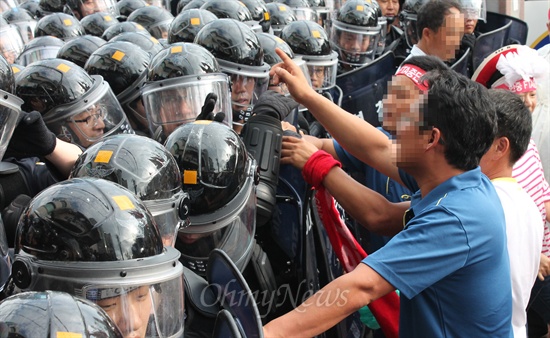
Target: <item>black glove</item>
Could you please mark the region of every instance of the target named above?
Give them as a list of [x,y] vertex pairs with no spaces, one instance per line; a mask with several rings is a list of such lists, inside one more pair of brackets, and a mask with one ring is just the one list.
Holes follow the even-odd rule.
[[56,144],[56,135],[46,127],[41,115],[39,112],[35,111],[28,113],[22,111],[19,117],[17,125],[9,142],[5,157],[26,158],[24,157],[45,156],[50,154],[54,151]]
[[268,90],[259,97],[258,102],[254,106],[253,110],[253,114],[260,115],[268,115],[276,118],[281,121],[291,113],[298,105],[298,103],[290,97],[271,90]]
[[218,96],[214,93],[209,93],[206,98],[204,103],[201,109],[201,113],[196,117],[196,121],[199,120],[209,120],[222,123],[225,117],[225,113],[221,112],[214,114],[213,112]]

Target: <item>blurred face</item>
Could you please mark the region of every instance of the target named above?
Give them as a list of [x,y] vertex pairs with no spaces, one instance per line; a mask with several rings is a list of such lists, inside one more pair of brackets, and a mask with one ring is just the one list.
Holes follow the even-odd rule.
[[450,13],[446,16],[444,25],[440,27],[438,31],[433,33],[433,38],[430,42],[430,54],[437,56],[443,60],[448,60],[454,58],[457,50],[459,49],[464,30],[464,16],[455,8],[451,8]]
[[364,35],[344,31],[340,34],[339,43],[340,47],[346,51],[355,52],[363,52],[367,51],[368,47],[369,47],[370,41],[369,37]]
[[537,104],[537,96],[536,91],[530,91],[528,92],[522,93],[518,93],[518,94],[526,105],[532,114]]
[[310,75],[312,87],[315,89],[322,88],[323,86],[324,79],[325,75],[325,67],[319,66],[308,66],[308,68]]
[[232,83],[231,88],[231,92],[232,108],[234,111],[238,111],[246,109],[250,104],[252,100],[255,84],[255,78],[231,74],[231,79]]
[[152,301],[149,286],[142,286],[121,296],[104,299],[97,302],[97,303],[115,323],[122,333],[125,338],[145,338],[147,327],[152,309]]
[[79,139],[79,143],[84,147],[88,147],[96,141],[90,141],[90,139],[94,140],[98,140],[104,133],[105,124],[104,121],[105,114],[102,108],[95,106],[93,106],[83,112],[74,116],[69,124],[70,127]]
[[380,7],[382,14],[382,16],[388,16],[392,17],[397,15],[399,11],[399,1],[397,0],[378,0],[378,3]]
[[471,18],[465,18],[464,34],[473,34],[478,21],[477,19]]
[[175,93],[173,97],[168,101],[160,107],[160,118],[162,125],[163,131],[166,136],[170,135],[175,129],[187,120],[191,120],[194,119],[195,115],[191,106],[187,100],[187,97]]
[[427,132],[421,132],[419,127],[421,119],[421,110],[426,98],[410,79],[404,76],[394,76],[388,87],[388,93],[383,102],[384,111],[383,120],[383,124],[384,128],[395,136],[397,145],[397,152],[394,161],[396,165],[402,168],[409,167],[420,160],[419,157],[422,153],[424,141]]
[[100,0],[82,0],[80,7],[80,13],[82,17],[76,17],[79,19],[88,15],[98,12],[108,12],[108,7],[105,2],[106,1]]

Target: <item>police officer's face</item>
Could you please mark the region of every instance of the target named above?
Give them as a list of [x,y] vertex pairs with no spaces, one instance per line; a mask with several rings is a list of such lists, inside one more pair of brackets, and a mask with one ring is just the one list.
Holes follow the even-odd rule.
[[149,286],[142,286],[123,295],[105,299],[98,301],[97,303],[115,323],[122,333],[125,338],[145,338],[148,324],[152,309],[152,301]]
[[236,111],[241,110],[251,104],[252,99],[255,85],[255,78],[239,75],[234,75],[234,73],[231,77],[231,99],[233,104],[232,109]]
[[315,89],[318,89],[323,87],[324,80],[325,76],[325,67],[319,66],[308,66],[308,68],[310,75],[312,87]]
[[190,99],[183,93],[175,92],[171,98],[160,107],[160,118],[164,134],[166,136],[170,135],[177,127],[184,123],[194,119],[196,115],[188,101]]
[[78,17],[76,18],[81,19],[86,16],[97,12],[108,12],[108,7],[104,0],[82,0],[82,2],[80,6],[80,12],[82,16],[82,17]]
[[346,51],[351,52],[366,52],[370,44],[369,37],[364,35],[344,31],[340,34],[339,43],[340,47]]
[[397,0],[378,0],[378,3],[380,7],[382,14],[382,16],[395,16],[398,14],[399,10],[399,1]]
[[105,113],[101,106],[93,106],[92,107],[81,113],[74,116],[69,126],[78,137],[81,145],[86,148],[95,142],[104,134],[105,122],[104,124]]

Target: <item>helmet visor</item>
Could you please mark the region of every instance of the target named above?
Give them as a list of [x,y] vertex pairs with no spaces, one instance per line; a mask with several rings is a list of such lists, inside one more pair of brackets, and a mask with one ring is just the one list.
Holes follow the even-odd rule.
[[8,145],[11,137],[15,128],[18,117],[21,111],[20,107],[24,102],[19,98],[1,90],[0,91],[1,95],[0,96],[0,159],[2,159]]
[[175,237],[178,231],[190,225],[187,218],[183,220],[179,217],[179,208],[183,194],[180,190],[180,193],[176,193],[173,198],[158,200],[150,200],[144,201],[144,203],[153,216],[155,221],[157,224],[164,246],[174,246],[175,241]]
[[206,264],[209,254],[213,249],[218,248],[225,251],[242,272],[249,260],[255,229],[255,219],[256,215],[255,206],[255,194],[251,188],[248,192],[242,191],[249,194],[244,206],[223,228],[215,230],[210,226],[193,225],[193,217],[191,217],[191,225],[181,230],[178,235],[180,243],[178,247],[185,265],[199,274],[204,275],[206,272]]
[[25,66],[27,66],[32,63],[38,61],[48,59],[56,58],[59,50],[61,46],[38,46],[35,48],[33,48],[26,50],[25,49],[17,59],[16,63]]
[[214,108],[213,113],[224,112],[226,115],[223,123],[229,126],[229,115],[231,104],[229,100],[229,90],[228,79],[225,74],[209,74],[207,75],[179,77],[162,81],[147,83],[142,90],[142,98],[152,135],[154,135],[159,128],[162,128],[162,133],[167,137],[180,125],[195,121],[196,117],[200,114],[201,110],[206,98],[209,93],[215,93],[218,98]]
[[298,21],[307,20],[307,21],[318,22],[318,17],[317,12],[310,8],[300,7],[302,8],[293,8],[295,14]]
[[260,78],[250,76],[235,74],[231,74],[231,94],[232,108],[234,112],[249,112],[257,101],[260,95],[267,90],[269,76]]
[[331,55],[325,56],[310,56],[302,55],[307,65],[312,86],[315,90],[324,90],[329,89],[335,86],[336,82],[338,60],[336,52],[332,52]]
[[404,16],[404,20],[401,23],[406,39],[407,44],[411,48],[418,42],[419,36],[418,32],[417,27],[416,15],[410,14]]
[[147,29],[150,34],[154,37],[158,39],[164,39],[168,38],[168,33],[170,25],[172,21],[173,20],[166,20],[153,25],[152,25]]
[[344,64],[355,66],[360,66],[368,63],[372,61],[378,48],[378,43],[380,36],[380,27],[357,29],[358,27],[348,25],[335,21],[333,24],[332,40],[334,45],[339,52],[339,61]]
[[94,76],[94,84],[92,88],[76,102],[67,105],[63,105],[53,108],[44,115],[44,120],[50,129],[58,133],[57,137],[66,141],[76,143],[86,148],[97,141],[111,134],[128,133],[133,133],[122,108],[108,84],[99,76]]
[[25,44],[34,38],[34,30],[36,26],[37,22],[33,20],[29,20],[27,21],[23,21],[13,22],[12,25],[16,26],[23,40],[24,44]]
[[22,51],[24,47],[24,42],[19,32],[19,31],[15,25],[7,25],[0,28],[0,52],[8,62],[9,64],[13,64]]
[[116,6],[116,1],[112,0],[78,0],[77,3],[78,9],[82,16],[82,17],[99,12],[108,13],[114,16],[118,16],[119,14],[118,10]]

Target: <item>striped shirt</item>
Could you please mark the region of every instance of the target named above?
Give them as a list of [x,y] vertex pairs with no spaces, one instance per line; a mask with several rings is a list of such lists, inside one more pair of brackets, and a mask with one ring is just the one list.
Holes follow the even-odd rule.
[[513,171],[512,176],[517,180],[519,184],[535,202],[541,214],[542,221],[544,225],[544,235],[542,253],[550,257],[550,230],[547,225],[546,220],[546,215],[545,202],[550,200],[550,188],[548,183],[544,177],[544,173],[541,162],[539,152],[533,139],[531,139],[527,150],[523,156],[517,161],[513,167]]

